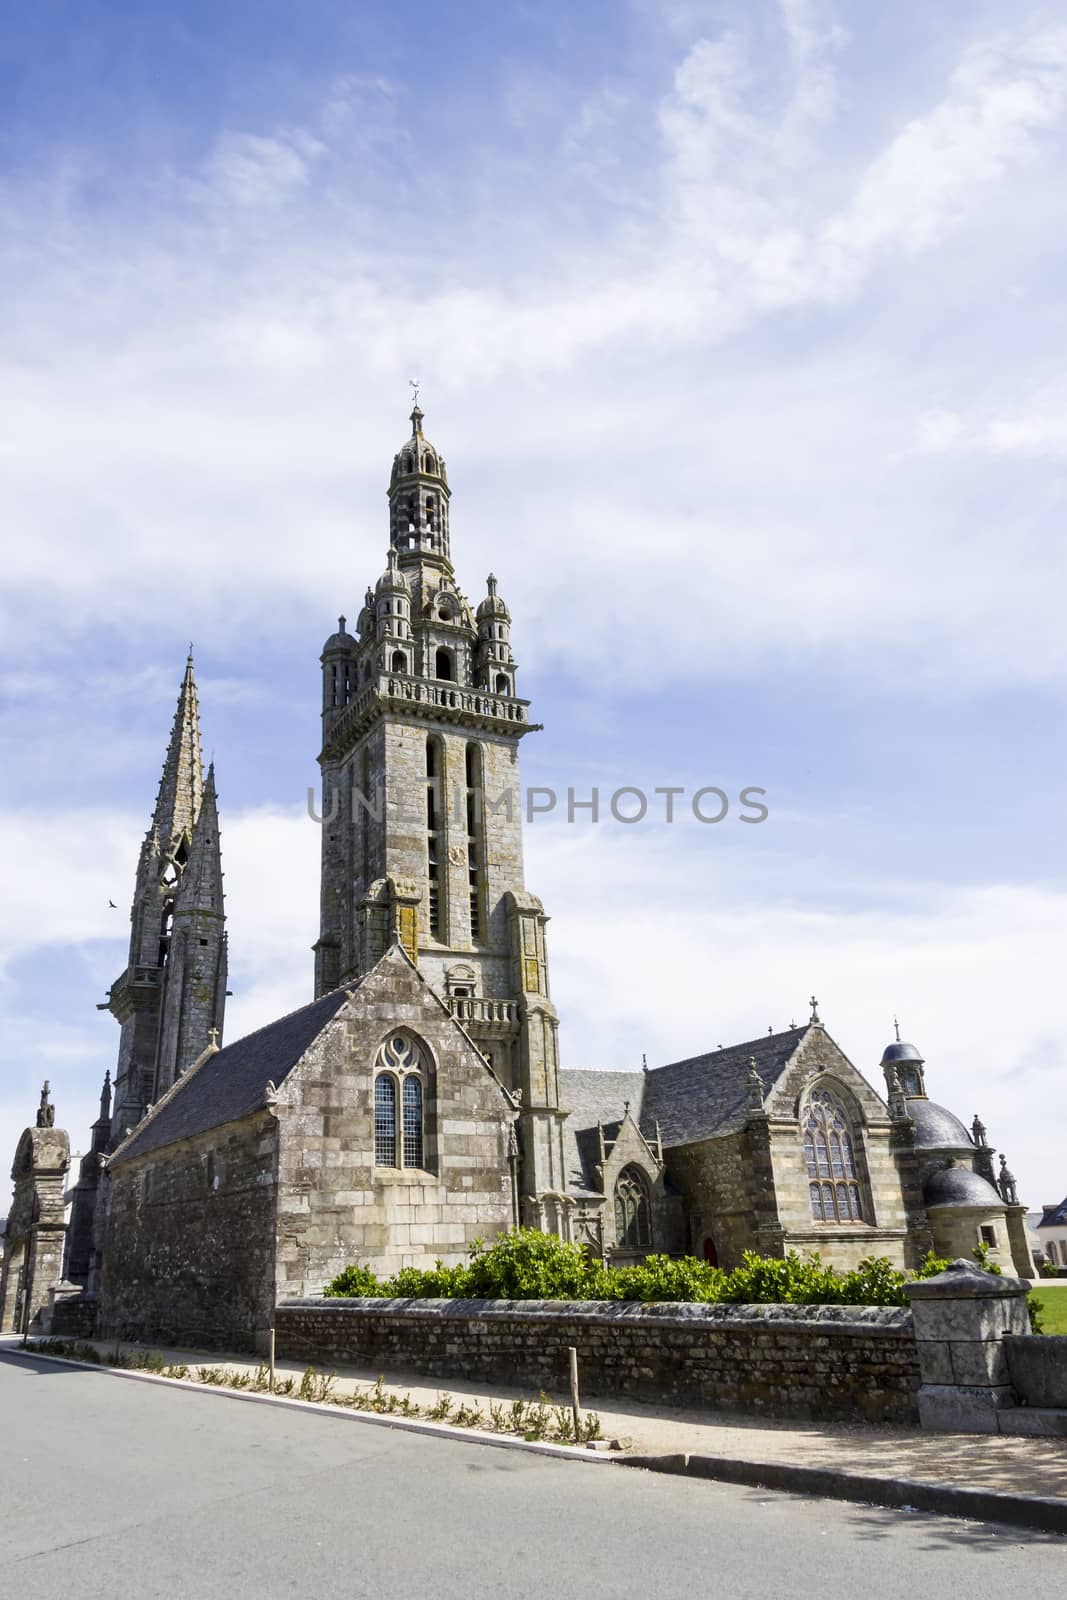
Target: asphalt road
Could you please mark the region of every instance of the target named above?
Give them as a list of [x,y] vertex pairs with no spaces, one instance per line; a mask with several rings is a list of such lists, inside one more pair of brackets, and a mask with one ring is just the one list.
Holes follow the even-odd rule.
[[1060,1537],[702,1482],[611,1466],[564,1461],[369,1426],[356,1420],[262,1405],[0,1354],[0,1597],[4,1600],[152,1600],[268,1600],[297,1594],[304,1600],[481,1600],[611,1600],[618,1596],[720,1596],[744,1600],[914,1600],[915,1595],[964,1594],[971,1600],[1061,1596],[1067,1588],[1067,1541]]

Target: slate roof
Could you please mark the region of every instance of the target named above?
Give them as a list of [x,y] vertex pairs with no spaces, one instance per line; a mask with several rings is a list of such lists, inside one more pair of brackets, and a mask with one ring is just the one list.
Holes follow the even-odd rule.
[[967,1168],[951,1167],[936,1171],[928,1177],[923,1187],[923,1198],[928,1209],[936,1209],[940,1207],[968,1207],[988,1209],[1002,1207],[1004,1202],[995,1189],[980,1175]]
[[561,1072],[561,1102],[569,1114],[564,1125],[568,1187],[572,1193],[597,1193],[593,1168],[600,1156],[595,1124],[602,1123],[608,1143],[616,1134],[626,1100],[646,1139],[653,1143],[658,1122],[665,1149],[736,1132],[746,1123],[748,1062],[754,1056],[766,1096],[808,1033],[808,1025],[720,1049],[643,1072],[570,1070]]
[[973,1149],[974,1142],[970,1134],[963,1124],[952,1112],[936,1103],[923,1098],[909,1097],[906,1101],[907,1112],[915,1124],[915,1148],[919,1150],[960,1149]]
[[569,1192],[583,1194],[598,1193],[593,1169],[599,1160],[599,1143],[596,1131],[598,1121],[604,1125],[606,1138],[610,1141],[617,1133],[625,1102],[630,1101],[632,1114],[640,1123],[641,1101],[648,1075],[640,1071],[569,1070],[561,1072],[561,1098],[563,1107],[569,1114],[563,1125],[567,1188]]
[[1043,1207],[1040,1219],[1036,1224],[1037,1227],[1052,1227],[1067,1224],[1067,1197],[1061,1203]]
[[647,1136],[658,1121],[665,1148],[737,1132],[745,1124],[747,1113],[747,1082],[749,1058],[754,1057],[766,1097],[805,1038],[810,1025],[768,1035],[650,1070],[640,1119]]
[[348,998],[345,989],[339,989],[219,1050],[195,1070],[183,1076],[150,1116],[143,1120],[112,1156],[113,1166],[246,1116],[264,1107],[267,1081],[278,1087]]

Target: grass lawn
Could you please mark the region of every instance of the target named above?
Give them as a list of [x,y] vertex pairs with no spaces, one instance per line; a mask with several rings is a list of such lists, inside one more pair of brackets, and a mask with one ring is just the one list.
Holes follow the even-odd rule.
[[1043,1331],[1048,1334],[1067,1334],[1067,1282],[1060,1280],[1041,1281],[1035,1289],[1032,1297],[1042,1301],[1041,1317],[1043,1324]]

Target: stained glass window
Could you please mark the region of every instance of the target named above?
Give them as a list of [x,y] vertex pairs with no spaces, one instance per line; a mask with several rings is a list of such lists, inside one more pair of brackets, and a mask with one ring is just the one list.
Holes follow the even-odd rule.
[[404,1034],[394,1034],[379,1047],[375,1063],[375,1163],[379,1166],[425,1168],[424,1135],[425,1066],[423,1052],[416,1040]]
[[842,1107],[826,1089],[816,1089],[811,1092],[803,1119],[804,1150],[813,1219],[817,1221],[836,1222],[860,1222],[864,1221],[859,1177],[848,1118]]
[[651,1245],[651,1209],[648,1188],[644,1178],[637,1168],[629,1166],[624,1168],[616,1183],[614,1201],[617,1248],[630,1250],[645,1248]]

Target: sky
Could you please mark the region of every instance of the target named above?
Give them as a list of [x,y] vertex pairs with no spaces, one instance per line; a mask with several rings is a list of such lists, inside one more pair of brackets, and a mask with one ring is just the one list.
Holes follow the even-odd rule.
[[[926,1057],[928,1090],[969,1122],[978,1111],[1032,1207],[1067,1193],[1061,1124],[1067,1050],[1061,1002],[1067,928],[1064,559],[1067,22],[1059,5],[781,0],[606,0],[386,5],[378,0],[189,0],[179,8],[143,0],[7,0],[0,42],[0,457],[3,894],[0,898],[0,1150],[13,1150],[47,1076],[73,1148],[82,1151],[119,1032],[99,1003],[126,963],[129,900],[189,642],[194,642],[205,756],[216,759],[230,938],[230,1040],[311,998],[319,839],[306,796],[317,781],[320,644],[385,566],[387,482],[418,378],[427,434],[448,461],[456,576],[475,602],[491,569],[511,609],[520,688],[544,730],[523,740],[524,783],[558,791],[562,803],[526,829],[527,883],[545,901],[564,1066],[623,1068],[668,1061],[806,1019],[812,994],[831,1035],[874,1083],[895,1016]],[[607,803],[619,787],[684,789],[673,824],[656,798],[641,823],[616,822]],[[721,823],[696,821],[689,798],[714,785],[732,801]],[[567,819],[566,790],[601,795],[601,820]],[[744,787],[765,789],[766,821],[741,821]]]

